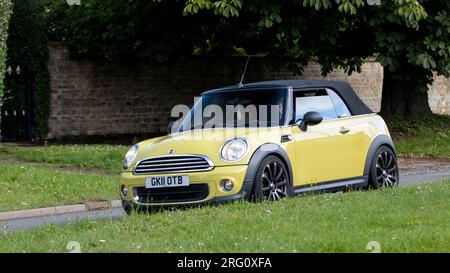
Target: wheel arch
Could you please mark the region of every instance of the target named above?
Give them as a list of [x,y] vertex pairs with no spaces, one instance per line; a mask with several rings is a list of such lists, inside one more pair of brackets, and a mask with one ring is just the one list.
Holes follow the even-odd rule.
[[262,161],[268,156],[273,155],[278,157],[285,165],[288,171],[289,179],[290,183],[289,188],[290,191],[292,189],[293,179],[293,173],[291,164],[288,156],[284,149],[280,145],[273,143],[266,143],[257,148],[252,155],[248,164],[248,168],[244,180],[245,183],[251,183],[251,191],[253,188],[257,170]]
[[391,138],[387,135],[378,135],[372,142],[370,146],[366,157],[363,176],[367,176],[369,175],[373,157],[377,149],[382,146],[386,146],[392,150],[396,158],[397,156],[397,152],[396,154],[395,146]]

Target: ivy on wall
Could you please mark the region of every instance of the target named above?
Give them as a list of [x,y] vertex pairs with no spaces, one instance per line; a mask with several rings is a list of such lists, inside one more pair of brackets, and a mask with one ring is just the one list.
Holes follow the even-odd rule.
[[5,95],[8,97],[8,103],[23,104],[24,88],[32,88],[32,98],[26,98],[33,100],[32,114],[34,127],[33,138],[45,138],[48,132],[49,100],[50,89],[49,74],[47,66],[48,56],[48,43],[44,18],[44,6],[42,1],[30,0],[13,0],[12,14],[10,22],[9,33],[7,43],[7,56],[6,67],[12,67],[14,72],[19,66],[21,76],[10,77],[10,80],[5,82],[6,88],[10,93]]
[[11,0],[0,0],[0,107],[1,107],[4,90],[3,80],[6,68],[5,62],[6,60],[6,45],[8,34],[8,28],[11,12]]

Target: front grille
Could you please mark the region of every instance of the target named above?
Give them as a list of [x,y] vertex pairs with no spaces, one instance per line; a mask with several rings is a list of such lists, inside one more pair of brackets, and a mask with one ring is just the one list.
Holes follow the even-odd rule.
[[192,184],[192,185],[180,187],[160,188],[148,189],[144,187],[136,187],[136,195],[140,203],[166,203],[189,202],[203,200],[208,196],[209,192],[208,185],[206,184]]
[[170,155],[164,156],[153,157],[142,160],[138,162],[133,172],[136,174],[150,174],[163,173],[186,172],[203,171],[210,170],[214,167],[213,164],[207,157],[199,155]]

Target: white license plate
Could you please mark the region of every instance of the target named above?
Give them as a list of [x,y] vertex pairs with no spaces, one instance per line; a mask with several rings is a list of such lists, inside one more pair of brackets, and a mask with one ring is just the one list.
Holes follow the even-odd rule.
[[155,188],[174,187],[189,186],[189,176],[163,176],[159,177],[152,177],[146,178],[146,188]]

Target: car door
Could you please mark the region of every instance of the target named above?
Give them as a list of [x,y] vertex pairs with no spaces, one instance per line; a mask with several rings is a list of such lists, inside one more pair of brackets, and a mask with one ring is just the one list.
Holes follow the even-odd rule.
[[346,106],[343,102],[336,107],[334,102],[336,100],[334,92],[329,94],[330,90],[324,89],[294,91],[293,103],[296,123],[300,123],[304,114],[310,111],[315,111],[320,113],[323,118],[322,122],[313,126],[308,126],[307,131],[301,131],[295,124],[292,128],[293,137],[295,141],[296,158],[295,175],[296,186],[299,185],[312,184],[337,180],[355,177],[362,175],[362,167],[358,160],[358,152],[354,151],[360,146],[357,132],[359,129],[352,124],[352,117]]
[[327,88],[327,93],[332,101],[336,111],[337,117],[335,121],[337,124],[339,134],[340,142],[343,148],[346,147],[345,150],[346,156],[350,161],[346,162],[342,162],[342,166],[340,166],[343,173],[342,178],[355,178],[363,175],[366,158],[368,150],[372,142],[373,137],[376,132],[376,127],[370,120],[370,115],[357,115],[353,116],[344,102],[335,91]]

